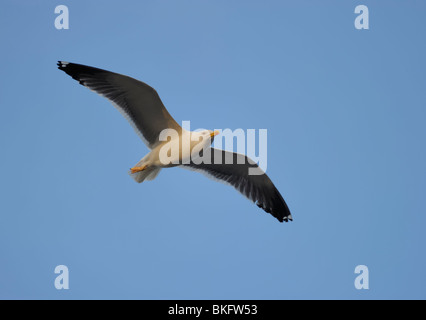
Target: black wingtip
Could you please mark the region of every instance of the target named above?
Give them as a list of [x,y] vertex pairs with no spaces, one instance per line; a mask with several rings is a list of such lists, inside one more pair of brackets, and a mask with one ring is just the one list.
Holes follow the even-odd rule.
[[80,78],[81,74],[85,71],[90,70],[98,70],[98,69],[91,67],[89,67],[65,61],[58,61],[57,63],[58,69],[64,72],[80,83],[81,85],[85,86],[85,84]]
[[283,221],[287,223],[290,221],[292,222],[293,220],[293,218],[291,214],[287,216],[286,216],[281,220],[280,221],[280,222],[284,222]]
[[62,61],[58,61],[57,63],[58,69],[63,70],[66,68],[69,63],[70,62]]
[[266,207],[263,203],[257,202],[256,203],[257,206],[266,212],[271,214],[274,217],[281,223],[285,222],[288,223],[289,221],[293,221],[293,218],[287,206],[283,200],[286,209],[284,213],[281,213],[279,210],[278,212],[272,208]]

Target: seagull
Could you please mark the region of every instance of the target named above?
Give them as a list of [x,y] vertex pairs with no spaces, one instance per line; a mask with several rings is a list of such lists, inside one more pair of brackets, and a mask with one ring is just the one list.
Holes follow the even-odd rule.
[[[252,160],[245,155],[233,152],[212,148],[211,143],[219,131],[206,130],[198,131],[187,131],[178,124],[169,113],[163,104],[156,90],[145,83],[127,76],[96,68],[79,64],[62,61],[58,61],[58,68],[86,87],[109,100],[113,105],[129,122],[146,145],[151,151],[138,162],[129,172],[133,179],[139,183],[155,179],[162,168],[177,167],[198,171],[215,180],[230,185],[266,212],[270,214],[280,222],[294,221],[289,209],[280,193],[265,172]],[[170,156],[169,162],[162,161],[161,154],[168,142],[170,149],[179,146],[179,153]],[[175,132],[175,136],[170,135],[171,139],[165,141],[159,137],[169,130]],[[179,143],[184,139],[188,139],[190,147],[184,150]],[[198,161],[194,154],[203,156],[210,161]],[[260,174],[250,175],[249,169],[261,170]],[[215,161],[218,159],[232,159],[232,161]]]

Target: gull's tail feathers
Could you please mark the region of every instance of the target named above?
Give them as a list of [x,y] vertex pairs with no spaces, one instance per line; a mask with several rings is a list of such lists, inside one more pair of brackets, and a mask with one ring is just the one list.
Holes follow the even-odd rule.
[[[137,183],[141,183],[146,180],[149,181],[154,180],[158,175],[161,169],[162,168],[155,167],[153,168],[149,166],[144,170],[139,172],[133,173],[130,169],[129,174]],[[135,165],[135,167],[141,167],[145,166],[148,162],[148,158],[149,154],[148,154]]]
[[129,174],[137,183],[141,183],[146,180],[146,181],[150,181],[155,179],[158,175],[161,170],[161,168],[149,168],[149,167],[143,171],[137,172],[138,173],[133,173],[130,171],[129,170]]

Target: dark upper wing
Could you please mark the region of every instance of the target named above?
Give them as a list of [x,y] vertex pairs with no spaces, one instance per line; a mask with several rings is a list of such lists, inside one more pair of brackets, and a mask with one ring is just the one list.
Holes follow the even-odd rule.
[[151,149],[159,142],[158,136],[162,130],[170,128],[180,132],[181,128],[175,120],[171,116],[163,104],[158,94],[153,88],[146,84],[133,78],[104,70],[83,65],[59,61],[58,68],[66,73],[83,85],[110,100],[113,104],[131,124],[142,139]]
[[[182,166],[185,168],[200,171],[210,177],[233,186],[237,190],[258,205],[262,209],[276,218],[281,222],[291,220],[292,222],[292,217],[289,208],[281,195],[267,175],[250,159],[244,155],[232,152],[210,148],[211,158],[210,164],[205,163],[197,164],[193,163]],[[260,175],[249,175],[249,167],[264,173]],[[231,162],[232,158],[232,164],[226,164]]]

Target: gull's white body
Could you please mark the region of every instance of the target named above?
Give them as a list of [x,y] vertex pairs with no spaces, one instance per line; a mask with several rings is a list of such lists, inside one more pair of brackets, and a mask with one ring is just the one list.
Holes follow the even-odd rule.
[[[207,129],[199,132],[189,131],[182,128],[180,136],[175,130],[166,129],[164,132],[164,137],[168,137],[171,139],[164,141],[156,146],[134,166],[137,167],[145,167],[148,169],[136,173],[128,172],[137,182],[141,182],[145,180],[153,180],[162,168],[167,168],[177,166],[183,164],[188,164],[193,160],[199,158],[201,151],[211,146],[212,136],[216,133]],[[171,150],[177,150],[177,152],[172,152]]]

